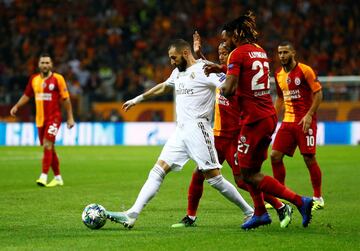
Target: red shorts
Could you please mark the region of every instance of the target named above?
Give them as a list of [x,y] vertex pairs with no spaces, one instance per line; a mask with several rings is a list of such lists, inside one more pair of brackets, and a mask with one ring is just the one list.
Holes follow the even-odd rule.
[[54,143],[55,143],[56,137],[61,125],[61,123],[52,121],[53,122],[49,122],[45,123],[43,127],[38,127],[38,134],[41,146],[43,143],[44,138]]
[[259,120],[254,123],[243,125],[239,134],[237,150],[238,154],[239,168],[254,168],[260,170],[262,164],[267,158],[268,152],[268,148],[271,141],[271,137],[276,128],[277,120],[276,115]]
[[240,170],[237,165],[236,151],[237,147],[237,135],[232,138],[217,136],[215,136],[215,147],[217,151],[219,162],[221,164],[226,160],[229,165],[231,168],[234,175],[238,175],[240,174]]
[[298,145],[301,154],[316,154],[316,144],[317,124],[316,120],[313,120],[311,125],[308,131],[308,133],[304,133],[302,129],[302,125],[300,125],[296,122],[282,122],[282,123],[276,135],[273,145],[272,149],[283,153],[289,156],[293,156],[293,155]]

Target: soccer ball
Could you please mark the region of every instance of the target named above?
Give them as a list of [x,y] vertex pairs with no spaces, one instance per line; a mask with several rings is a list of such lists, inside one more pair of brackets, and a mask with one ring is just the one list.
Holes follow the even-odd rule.
[[106,211],[104,207],[98,204],[93,203],[86,206],[82,214],[82,220],[83,222],[88,228],[93,229],[99,229],[105,225],[107,217],[106,216]]

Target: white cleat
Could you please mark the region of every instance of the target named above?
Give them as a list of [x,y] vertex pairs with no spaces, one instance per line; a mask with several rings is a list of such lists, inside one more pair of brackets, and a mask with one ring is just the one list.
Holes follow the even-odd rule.
[[132,218],[129,216],[128,216],[126,212],[115,212],[107,211],[106,214],[107,218],[114,222],[122,224],[125,228],[131,229],[134,225],[136,220],[136,218]]

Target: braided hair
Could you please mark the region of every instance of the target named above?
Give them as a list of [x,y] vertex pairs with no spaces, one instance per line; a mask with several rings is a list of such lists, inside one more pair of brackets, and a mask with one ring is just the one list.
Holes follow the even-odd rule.
[[247,11],[247,13],[243,15],[236,19],[236,31],[238,35],[238,39],[245,42],[250,43],[255,43],[259,34],[259,33],[256,29],[256,19],[254,13],[251,11]]

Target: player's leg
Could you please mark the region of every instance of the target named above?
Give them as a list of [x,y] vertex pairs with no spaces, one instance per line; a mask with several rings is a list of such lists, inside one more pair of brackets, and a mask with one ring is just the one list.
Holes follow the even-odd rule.
[[236,188],[227,180],[223,177],[219,169],[211,169],[209,170],[205,170],[204,173],[206,179],[209,184],[214,188],[220,192],[223,196],[236,205],[242,210],[245,216],[245,217],[249,216],[253,214],[253,209],[244,199],[240,194]]
[[43,146],[43,150],[42,167],[42,171],[39,178],[36,181],[36,183],[40,186],[46,186],[47,182],[48,174],[50,166],[50,164],[48,164],[49,157],[45,148],[44,143],[43,145],[45,127],[38,127],[38,135],[40,142],[41,146]]
[[309,171],[312,185],[313,189],[313,197],[314,203],[313,210],[322,209],[324,208],[324,200],[322,196],[321,190],[322,184],[322,175],[321,170],[316,160],[315,155],[303,155],[304,159],[304,160]]
[[[195,226],[195,222],[197,218],[196,216],[199,203],[202,196],[203,190],[203,185],[205,178],[203,173],[197,168],[196,168],[192,175],[192,179],[188,191],[188,200],[187,215],[179,222],[172,225],[173,228],[186,227]],[[222,145],[222,137],[215,137],[215,147],[217,151],[219,162],[221,164],[223,163],[225,158],[226,150]]]
[[144,208],[155,195],[158,191],[167,173],[170,172],[170,166],[165,162],[159,159],[149,173],[148,177],[140,191],[135,202],[130,209],[125,212],[115,212],[107,211],[107,218],[115,222],[122,224],[129,229],[133,227],[139,215]]
[[285,184],[286,169],[285,168],[283,161],[284,154],[281,152],[276,150],[272,150],[271,155],[271,162],[274,179],[275,177],[280,183]]
[[178,139],[176,131],[166,143],[160,155],[158,160],[154,166],[149,173],[148,177],[140,191],[135,202],[130,209],[124,212],[113,212],[107,211],[107,217],[111,220],[122,224],[128,228],[132,228],[139,215],[144,208],[155,195],[158,191],[167,173],[173,170],[181,170],[182,166],[189,160],[189,157],[184,149],[184,145],[182,141]]
[[63,186],[64,184],[60,171],[60,164],[59,159],[55,150],[55,146],[53,145],[52,157],[52,161],[51,166],[54,173],[54,178],[48,185],[47,183],[47,187]]
[[179,222],[172,225],[171,227],[175,228],[196,226],[195,224],[198,206],[203,193],[203,185],[205,178],[202,172],[197,169],[199,168],[196,168],[193,173],[192,176],[191,182],[188,189],[188,198],[187,215],[183,218]]
[[322,197],[321,191],[322,181],[322,175],[321,170],[318,164],[315,156],[316,152],[316,143],[317,125],[315,119],[311,125],[307,133],[302,132],[301,127],[298,127],[298,133],[299,149],[302,155],[303,155],[304,161],[307,167],[309,172],[313,190],[313,195],[314,203],[313,210],[321,209],[324,208],[324,201]]
[[57,133],[60,127],[60,123],[54,122],[47,124],[44,133],[43,142],[45,159],[46,159],[45,163],[47,170],[51,166],[54,173],[54,178],[45,186],[49,187],[62,186],[64,183],[59,170],[59,161],[57,156],[55,152],[55,142]]
[[222,194],[226,198],[241,208],[245,215],[252,214],[253,210],[250,205],[246,202],[235,187],[228,181],[223,177],[220,171],[221,166],[219,162],[217,152],[215,146],[213,132],[210,123],[203,122],[199,122],[196,128],[192,128],[191,133],[192,137],[185,140],[186,145],[190,156],[197,164],[199,169],[203,172],[208,183]]
[[273,143],[271,155],[271,163],[272,167],[273,175],[280,183],[285,184],[285,179],[286,173],[285,166],[283,160],[284,155],[293,156],[294,153],[297,146],[296,141],[296,136],[293,128],[292,127],[293,123],[289,123],[283,122],[280,127],[277,133]]

